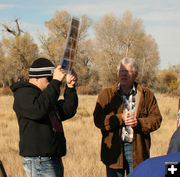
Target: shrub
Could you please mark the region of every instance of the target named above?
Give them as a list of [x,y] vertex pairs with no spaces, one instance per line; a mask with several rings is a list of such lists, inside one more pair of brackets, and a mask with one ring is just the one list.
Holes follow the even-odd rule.
[[3,87],[5,88],[0,88],[0,95],[12,95],[12,92],[9,87]]

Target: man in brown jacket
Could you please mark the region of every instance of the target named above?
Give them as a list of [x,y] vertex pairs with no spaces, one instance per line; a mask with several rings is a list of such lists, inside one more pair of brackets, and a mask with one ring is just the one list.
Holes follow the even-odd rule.
[[94,122],[97,127],[100,128],[102,134],[101,155],[101,160],[106,166],[107,177],[124,177],[125,171],[128,177],[129,177],[135,167],[150,156],[150,133],[156,130],[160,127],[162,119],[158,106],[157,101],[153,93],[147,88],[142,87],[134,81],[138,74],[138,66],[135,60],[131,58],[123,58],[118,66],[118,80],[119,82],[110,88],[106,88],[99,94],[94,113]]

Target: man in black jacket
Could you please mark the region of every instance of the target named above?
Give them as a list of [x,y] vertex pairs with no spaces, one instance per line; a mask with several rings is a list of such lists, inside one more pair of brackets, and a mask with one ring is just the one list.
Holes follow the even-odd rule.
[[[20,155],[23,156],[23,165],[25,170],[28,177],[44,176],[55,177],[63,177],[63,166],[61,158],[63,156],[66,154],[66,141],[64,136],[63,127],[61,122],[74,116],[78,105],[78,99],[75,87],[75,84],[77,80],[76,76],[73,74],[66,74],[64,70],[59,66],[55,68],[51,61],[47,59],[43,58],[39,58],[33,62],[29,71],[29,82],[17,82],[10,87],[14,94],[14,103],[13,108],[16,113],[18,119],[20,138],[19,146],[20,150]],[[64,94],[64,99],[59,100],[60,92],[60,88],[62,81],[66,76],[66,86]]]

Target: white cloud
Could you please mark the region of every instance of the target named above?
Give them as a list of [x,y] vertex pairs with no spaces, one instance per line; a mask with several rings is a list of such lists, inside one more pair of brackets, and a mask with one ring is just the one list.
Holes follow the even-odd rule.
[[28,31],[26,32],[31,31],[31,32],[34,31],[34,32],[37,31],[41,31],[43,28],[43,32],[45,30],[43,26],[38,24],[27,23],[25,22],[21,22],[21,26],[23,30],[24,28],[24,31]]
[[53,12],[56,10],[65,10],[72,14],[73,15],[79,15],[86,14],[91,17],[93,18],[95,17],[96,19],[101,17],[109,13],[113,13],[118,16],[123,15],[125,11],[129,10],[130,11],[136,16],[139,18],[143,19],[143,21],[152,22],[160,22],[158,23],[167,22],[180,22],[180,11],[178,8],[177,4],[178,4],[180,5],[179,1],[174,1],[178,3],[176,4],[172,4],[170,0],[171,5],[167,4],[163,5],[161,4],[165,2],[161,0],[153,2],[148,2],[148,0],[143,1],[145,2],[134,0],[124,2],[115,0],[111,0],[113,1],[101,1],[85,3],[86,2],[76,3],[72,2],[71,4],[66,4],[59,6],[57,6],[53,8]]
[[15,7],[15,5],[11,4],[0,4],[0,8],[1,10],[5,10]]
[[147,14],[141,16],[142,19],[143,17],[143,20],[148,21],[159,22],[163,23],[161,22],[180,22],[180,11],[174,10],[170,10],[166,9],[168,10],[157,11],[153,11],[149,13],[145,13]]
[[39,34],[44,35],[44,36],[48,34],[48,29],[41,25],[37,24],[27,23],[23,22],[22,24],[21,22],[21,26],[24,32],[26,32],[31,33],[29,34],[33,37],[35,44],[36,42],[39,46],[39,40],[38,38]]
[[122,14],[126,11],[129,10],[132,12],[142,9],[147,5],[141,4],[136,4],[138,3],[132,5],[132,3],[128,3],[120,1],[109,1],[101,2],[103,1],[98,1],[96,2],[83,3],[77,4],[79,3],[63,5],[54,7],[57,10],[65,10],[72,14],[86,14],[90,16],[95,16],[100,17],[108,13],[113,13],[117,15],[121,15]]

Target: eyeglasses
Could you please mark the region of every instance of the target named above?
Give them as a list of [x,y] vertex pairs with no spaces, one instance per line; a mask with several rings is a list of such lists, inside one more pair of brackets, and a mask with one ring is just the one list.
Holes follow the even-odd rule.
[[133,73],[133,71],[131,70],[120,69],[119,72],[122,73],[127,73],[125,74],[129,73]]

